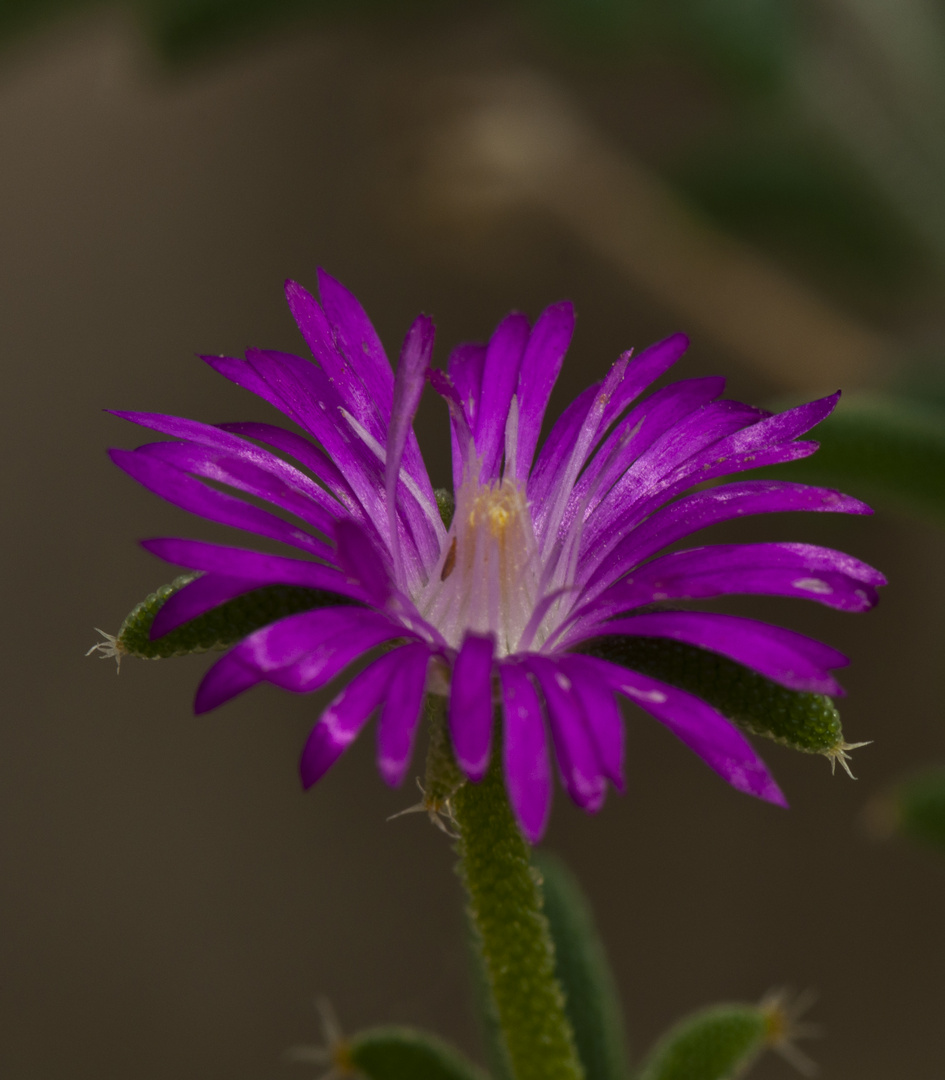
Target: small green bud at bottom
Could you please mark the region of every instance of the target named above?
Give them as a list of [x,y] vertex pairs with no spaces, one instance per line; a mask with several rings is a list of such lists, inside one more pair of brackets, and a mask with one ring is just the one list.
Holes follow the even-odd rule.
[[814,1033],[812,1028],[796,1022],[809,1003],[808,999],[799,999],[791,1006],[782,992],[769,994],[759,1005],[718,1005],[697,1012],[679,1022],[660,1041],[652,1052],[640,1075],[640,1080],[734,1080],[741,1078],[766,1048],[774,1049],[807,1076],[815,1070],[813,1064],[794,1044],[793,1040]]
[[340,1075],[362,1075],[371,1080],[488,1080],[485,1073],[440,1039],[412,1029],[392,1026],[375,1028],[353,1036],[344,1047],[344,1063],[351,1071]]

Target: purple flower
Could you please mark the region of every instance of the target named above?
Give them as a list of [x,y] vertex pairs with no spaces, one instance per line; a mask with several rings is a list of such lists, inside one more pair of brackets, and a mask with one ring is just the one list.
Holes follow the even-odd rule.
[[[757,479],[691,490],[719,477],[810,455],[818,444],[797,439],[832,411],[838,394],[776,415],[721,397],[722,378],[687,379],[638,399],[684,352],[688,339],[677,334],[632,357],[629,352],[570,404],[537,450],[545,409],[572,335],[575,315],[569,302],[550,306],[533,325],[519,312],[506,316],[486,345],[462,344],[452,352],[445,372],[429,368],[435,328],[425,315],[410,326],[395,375],[362,306],[338,281],[320,272],[321,306],[299,284],[287,283],[287,299],[315,362],[276,351],[251,350],[244,359],[204,357],[213,369],[274,405],[305,434],[262,423],[207,424],[157,414],[117,414],[176,439],[112,452],[113,461],[150,490],[195,514],[281,542],[294,552],[280,556],[188,539],[153,539],[143,546],[168,562],[204,572],[164,604],[151,631],[157,637],[236,596],[268,584],[305,586],[336,593],[345,603],[285,617],[245,637],[209,670],[196,693],[196,710],[204,713],[264,680],[298,693],[319,690],[368,653],[376,656],[342,688],[317,721],[301,756],[302,781],[311,786],[337,759],[376,711],[379,772],[392,785],[405,778],[425,693],[448,695],[448,723],[457,762],[471,781],[482,779],[493,751],[493,704],[501,701],[504,769],[510,800],[525,834],[534,842],[546,827],[552,792],[551,742],[562,782],[574,801],[589,811],[601,807],[607,780],[622,789],[623,731],[616,695],[627,697],[659,720],[737,789],[783,805],[784,797],[743,734],[698,697],[627,668],[575,651],[584,641],[607,634],[665,637],[715,651],[795,690],[842,694],[829,670],[849,663],[838,651],[791,631],[732,615],[655,609],[661,603],[742,593],[803,597],[844,611],[864,611],[875,604],[882,574],[847,554],[797,542],[713,545],[661,554],[664,548],[706,526],[749,514],[799,510],[870,513],[863,503],[832,490]],[[456,513],[446,528],[411,425],[427,379],[449,405]]]

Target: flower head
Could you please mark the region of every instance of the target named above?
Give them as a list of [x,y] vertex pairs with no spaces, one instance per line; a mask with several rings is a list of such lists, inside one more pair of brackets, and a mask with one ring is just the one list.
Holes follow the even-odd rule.
[[[265,585],[299,585],[335,593],[339,604],[285,617],[245,637],[210,669],[197,692],[196,711],[207,711],[264,680],[298,693],[321,689],[367,653],[373,658],[323,710],[300,761],[303,783],[311,786],[333,764],[376,711],[379,771],[393,785],[406,774],[426,692],[447,695],[449,729],[457,762],[470,781],[481,780],[493,753],[501,751],[511,803],[528,838],[538,839],[548,819],[552,784],[550,740],[562,781],[573,800],[590,811],[600,808],[608,781],[622,788],[623,732],[616,696],[627,697],[658,719],[736,788],[777,803],[784,797],[745,737],[709,704],[679,688],[577,650],[590,639],[611,634],[667,638],[715,651],[795,690],[841,693],[830,671],[849,662],[842,654],[805,636],[746,618],[664,606],[736,593],[797,596],[851,612],[871,608],[883,575],[853,557],[827,548],[789,542],[703,546],[661,554],[664,548],[709,525],[749,514],[793,510],[869,513],[865,504],[835,491],[786,482],[751,480],[703,488],[705,481],[810,455],[818,444],[797,438],[829,414],[838,394],[776,415],[722,397],[722,378],[687,379],[640,397],[684,352],[688,339],[678,334],[639,353],[622,355],[604,378],[574,399],[538,449],[544,414],[575,325],[570,303],[553,304],[533,324],[516,312],[503,319],[487,344],[455,348],[444,371],[430,369],[434,324],[423,315],[408,330],[395,376],[374,330],[355,297],[327,274],[319,273],[321,305],[295,282],[287,285],[288,304],[315,359],[253,349],[243,359],[203,357],[213,369],[272,404],[305,433],[257,422],[213,425],[157,414],[116,414],[176,439],[112,453],[113,461],[148,488],[191,513],[286,544],[292,554],[278,555],[185,539],[150,539],[143,546],[169,562],[203,573],[166,601],[151,630],[157,637],[232,598]],[[426,381],[446,400],[451,423],[455,512],[444,522],[411,425]],[[492,747],[495,703],[501,703],[502,751]]]

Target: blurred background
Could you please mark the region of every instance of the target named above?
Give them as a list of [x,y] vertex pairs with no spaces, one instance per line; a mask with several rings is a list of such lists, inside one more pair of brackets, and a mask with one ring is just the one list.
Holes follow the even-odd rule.
[[[194,353],[303,348],[280,293],[286,276],[312,287],[321,264],[359,295],[392,355],[419,309],[436,317],[439,363],[457,341],[485,337],[506,311],[573,298],[580,320],[551,412],[605,371],[619,352],[684,328],[694,344],[673,375],[728,374],[730,395],[757,403],[790,402],[844,387],[853,405],[885,394],[916,403],[934,430],[945,383],[945,12],[934,0],[556,0],[542,4],[363,0],[151,0],[121,5],[5,0],[0,11],[0,335],[4,369],[4,710],[0,754],[0,1074],[19,1080],[256,1080],[306,1074],[281,1059],[288,1046],[320,1041],[313,996],[327,994],[348,1029],[390,1021],[427,1026],[479,1055],[465,981],[461,900],[450,843],[420,816],[385,820],[417,799],[412,786],[389,792],[376,775],[369,733],[309,795],[300,793],[295,764],[306,732],[327,699],[257,689],[217,713],[194,719],[191,695],[208,658],[106,665],[84,657],[98,626],[114,632],[131,605],[174,575],[135,545],[145,535],[223,535],[154,499],[108,464],[104,447],[143,441],[103,407],[157,410],[208,420],[270,419],[265,406],[204,368]],[[940,526],[892,484],[879,491],[874,519],[784,516],[713,531],[712,540],[785,539],[827,543],[879,565],[892,581],[877,611],[858,619],[781,600],[728,605],[823,638],[853,656],[842,713],[848,740],[876,740],[853,757],[857,781],[768,743],[761,748],[793,805],[786,813],[733,792],[647,716],[628,713],[628,791],[589,819],[558,793],[547,844],[568,860],[589,893],[621,987],[632,1050],[639,1055],[682,1012],[723,999],[755,1000],[775,985],[820,992],[811,1016],[826,1036],[807,1047],[831,1080],[935,1080],[945,1063],[945,866],[917,848],[870,837],[863,808],[899,772],[945,756],[942,647],[945,582]],[[449,481],[445,411],[425,398],[417,429],[436,483]],[[792,1075],[774,1058],[752,1073],[762,1080]]]

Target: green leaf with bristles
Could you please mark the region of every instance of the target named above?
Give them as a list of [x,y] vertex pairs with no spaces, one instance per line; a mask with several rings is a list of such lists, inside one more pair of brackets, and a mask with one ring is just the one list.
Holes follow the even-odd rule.
[[343,1049],[344,1065],[349,1065],[370,1080],[488,1080],[487,1074],[446,1043],[434,1036],[410,1028],[390,1026],[370,1029],[353,1036]]
[[320,590],[289,586],[273,585],[252,590],[223,604],[156,639],[150,639],[150,629],[158,612],[169,597],[200,575],[192,573],[183,575],[152,593],[131,610],[115,636],[103,633],[106,640],[95,647],[102,655],[120,657],[129,655],[144,659],[157,659],[227,648],[254,631],[285,616],[321,607],[352,604],[348,598]]
[[714,1006],[686,1017],[663,1036],[650,1055],[640,1074],[639,1080],[730,1080],[741,1075],[768,1044],[768,1021],[762,1007],[735,1004]]
[[846,768],[847,751],[861,744],[847,744],[844,739],[839,714],[831,698],[820,694],[791,690],[728,658],[701,648],[664,638],[613,635],[592,640],[581,646],[581,651],[614,662],[685,690],[703,699],[747,733],[765,737],[801,752],[823,754],[833,763],[838,761]]
[[535,851],[533,861],[542,878],[543,910],[548,921],[555,950],[555,973],[564,991],[566,1012],[573,1028],[579,1057],[583,1066],[586,1080],[626,1080],[629,1074],[624,1027],[615,983],[587,901],[575,877],[560,859],[547,852]]

